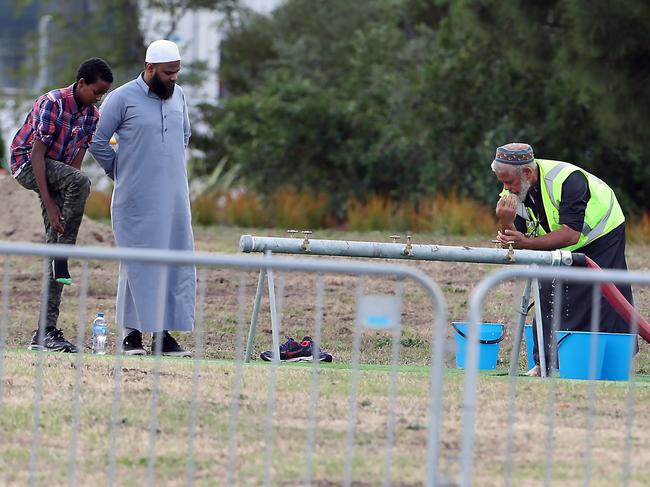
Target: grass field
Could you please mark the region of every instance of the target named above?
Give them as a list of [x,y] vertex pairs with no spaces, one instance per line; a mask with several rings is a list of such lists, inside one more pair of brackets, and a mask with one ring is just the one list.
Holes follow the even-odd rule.
[[[593,406],[591,485],[620,485],[623,481],[627,431],[628,383],[551,380],[517,378],[514,442],[513,485],[538,485],[543,481],[549,419],[553,421],[552,479],[556,485],[584,485],[589,409]],[[85,356],[80,370],[73,356],[45,355],[44,360],[37,475],[41,483],[67,484],[76,373],[81,372],[77,483],[106,482],[115,376],[115,357]],[[239,370],[233,360],[238,326],[247,326],[258,276],[254,273],[211,268],[206,274],[205,343],[198,394],[199,413],[194,438],[195,482],[200,485],[221,485],[227,478],[233,394]],[[274,377],[271,365],[257,361],[241,367],[234,485],[259,485],[263,482],[268,386],[277,380],[272,419],[271,485],[303,485],[310,420],[310,396],[313,377],[311,367],[283,365]],[[0,425],[0,484],[21,485],[28,481],[38,354],[24,351],[34,327],[38,310],[41,263],[34,259],[11,259],[7,349],[3,362]],[[324,275],[323,347],[334,354],[335,364],[323,366],[318,375],[318,400],[313,471],[314,485],[339,485],[343,480],[349,424],[352,350],[356,277]],[[415,285],[405,286],[392,476],[392,485],[420,485],[424,475],[429,401],[432,316],[436,313],[424,292]],[[352,475],[356,485],[377,485],[383,479],[390,377],[391,340],[387,333],[365,330],[361,337],[359,384]],[[142,483],[147,477],[153,391],[156,387],[156,360],[148,358],[125,358],[118,368],[122,396],[117,417],[116,484]],[[185,484],[186,478],[194,366],[193,360],[161,360],[159,377],[160,397],[157,406],[155,481],[170,485]],[[502,346],[498,372],[480,376],[475,451],[475,485],[503,485],[506,437],[510,402],[510,382],[504,375],[510,349],[509,338]],[[650,351],[644,342],[638,357],[633,403],[630,485],[645,485],[650,475],[650,440],[642,432],[650,414]],[[313,333],[317,275],[280,273],[275,282],[282,294],[282,333],[296,337]],[[496,266],[426,262],[411,263],[431,276],[442,287],[448,306],[448,321],[465,319],[468,298],[475,284]],[[445,374],[441,470],[454,479],[457,473],[461,431],[462,373],[450,367]],[[110,322],[114,312],[117,264],[92,262],[90,268],[86,321],[100,308],[106,311]],[[239,234],[283,235],[278,231],[215,227],[196,229],[197,250],[236,253]],[[491,292],[483,319],[513,325],[513,308],[520,292],[521,283],[506,283]],[[74,338],[79,314],[78,288],[74,286],[65,293],[59,325]],[[489,246],[489,238],[454,238],[426,235],[416,236],[415,243]],[[255,354],[271,346],[268,303],[265,299],[255,344]],[[320,231],[316,238],[387,241],[382,233],[347,234]],[[648,271],[645,246],[629,246],[628,263],[631,269]],[[392,280],[369,279],[365,285],[368,292],[392,292],[397,284]],[[643,314],[648,308],[647,289],[635,289],[636,304]],[[194,335],[178,336],[183,345],[194,349]],[[108,336],[113,350],[118,336],[113,328]],[[553,414],[548,413],[549,397],[555,397]],[[80,276],[80,264],[73,263],[73,277]],[[244,293],[240,302],[240,283]]]
[[[222,485],[227,477],[234,383],[238,376],[232,362],[214,360],[201,363],[198,393],[198,415],[193,442],[196,485]],[[310,416],[311,367],[285,364],[277,370],[276,402],[272,414],[271,485],[302,485],[305,473]],[[119,485],[140,483],[147,479],[155,360],[148,358],[130,358],[121,363],[121,400],[117,419],[114,481]],[[182,485],[186,480],[194,362],[164,359],[160,365],[155,474],[155,484]],[[111,421],[115,368],[111,357],[85,357],[81,373],[77,475],[78,484],[105,483],[110,456]],[[0,448],[0,480],[5,485],[22,485],[28,481],[36,353],[11,351],[5,357],[6,371],[0,422],[3,438]],[[44,357],[38,477],[39,483],[65,484],[72,434],[72,410],[76,369],[73,357],[50,355]],[[347,457],[346,439],[349,426],[351,371],[345,364],[322,366],[319,374],[313,476],[314,485],[340,485]],[[417,366],[404,366],[398,373],[393,466],[390,474],[393,485],[419,485],[424,477],[429,403],[429,369]],[[352,477],[357,485],[379,485],[383,477],[389,403],[389,373],[386,366],[365,366],[359,373]],[[268,384],[273,381],[273,369],[269,364],[253,363],[242,367],[239,400],[234,485],[259,485],[263,483]],[[555,381],[552,477],[555,485],[583,485],[590,390],[584,381]],[[539,485],[543,478],[548,425],[547,416],[550,381],[518,377],[514,432],[513,485]],[[626,442],[627,387],[621,383],[594,383],[593,447],[591,464],[592,486],[622,485]],[[491,374],[480,376],[474,485],[503,485],[508,408],[508,378]],[[445,378],[441,472],[454,479],[460,446],[462,374],[450,369]],[[630,485],[646,485],[650,460],[650,443],[643,424],[650,415],[650,383],[646,378],[636,381]]]

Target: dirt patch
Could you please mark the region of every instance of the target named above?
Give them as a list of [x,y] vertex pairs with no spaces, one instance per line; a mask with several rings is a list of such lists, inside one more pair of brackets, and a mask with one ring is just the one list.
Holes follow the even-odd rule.
[[[39,198],[35,192],[27,190],[18,184],[13,177],[6,175],[0,175],[0,240],[4,240],[43,243],[45,238]],[[114,246],[114,239],[111,228],[107,225],[95,221],[85,216],[81,225],[78,237],[77,243],[81,245],[95,245]]]

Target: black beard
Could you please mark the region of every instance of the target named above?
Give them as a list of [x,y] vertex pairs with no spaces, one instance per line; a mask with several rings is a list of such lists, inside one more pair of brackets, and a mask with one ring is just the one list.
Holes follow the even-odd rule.
[[164,100],[169,99],[173,95],[175,87],[175,83],[171,82],[169,84],[165,84],[158,76],[157,74],[154,74],[149,83],[149,88],[157,95]]

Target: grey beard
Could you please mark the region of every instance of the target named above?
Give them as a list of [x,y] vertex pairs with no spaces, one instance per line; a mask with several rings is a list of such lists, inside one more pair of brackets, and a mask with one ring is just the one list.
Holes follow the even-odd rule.
[[515,193],[516,196],[519,202],[519,203],[523,204],[529,191],[531,187],[531,183],[527,181],[522,178],[522,185],[521,190],[517,193]]

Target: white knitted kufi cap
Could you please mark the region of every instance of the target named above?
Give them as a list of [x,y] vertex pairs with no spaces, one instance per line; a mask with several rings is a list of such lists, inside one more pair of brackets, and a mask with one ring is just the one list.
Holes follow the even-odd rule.
[[176,61],[180,61],[180,55],[178,47],[174,42],[167,40],[156,40],[150,44],[146,51],[145,62],[150,63],[163,63]]

